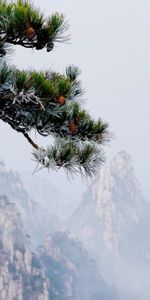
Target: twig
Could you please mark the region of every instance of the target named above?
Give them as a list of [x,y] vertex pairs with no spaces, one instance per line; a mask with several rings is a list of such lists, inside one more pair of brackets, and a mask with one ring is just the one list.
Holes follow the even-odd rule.
[[36,144],[34,142],[29,136],[27,133],[23,133],[23,134],[30,144],[37,150],[39,149],[39,146]]

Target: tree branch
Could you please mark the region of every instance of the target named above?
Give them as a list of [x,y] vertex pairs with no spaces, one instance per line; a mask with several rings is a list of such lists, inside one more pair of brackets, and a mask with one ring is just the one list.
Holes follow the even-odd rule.
[[23,133],[23,134],[28,141],[33,147],[34,148],[37,150],[39,149],[39,146],[36,144],[34,142],[29,136],[27,133]]

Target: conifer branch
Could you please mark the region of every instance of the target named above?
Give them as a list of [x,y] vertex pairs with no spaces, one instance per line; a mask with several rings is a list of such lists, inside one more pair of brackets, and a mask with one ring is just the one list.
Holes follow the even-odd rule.
[[[18,0],[14,1],[0,0],[0,119],[11,126],[16,131],[22,133],[34,149],[34,157],[37,163],[44,167],[58,170],[61,166],[68,172],[78,174],[92,176],[103,162],[103,152],[101,148],[102,144],[109,140],[110,136],[108,129],[108,124],[100,119],[96,121],[92,118],[86,110],[82,108],[81,98],[83,91],[79,78],[80,72],[78,68],[74,66],[68,66],[64,74],[60,74],[51,70],[47,70],[43,72],[31,70],[19,70],[13,66],[11,67],[5,62],[3,57],[11,53],[13,45],[20,45],[26,48],[34,48],[38,50],[45,48],[49,52],[54,49],[54,42],[65,42],[69,39],[64,34],[68,28],[68,24],[62,14],[56,13],[47,18],[27,0]],[[29,133],[33,130],[45,137],[53,137],[55,143],[46,149],[41,148],[30,138]]]
[[[28,0],[18,0],[15,2],[9,3],[5,0],[0,0],[0,42],[7,43],[14,45],[20,45],[26,48],[36,48],[36,50],[40,50],[44,48],[49,52],[53,50],[55,42],[66,42],[69,40],[69,36],[64,34],[68,28],[68,24],[65,20],[63,14],[57,14],[59,13],[52,14],[49,18],[45,18],[39,9],[35,8]],[[0,49],[0,55],[6,55],[4,50]]]
[[38,150],[39,148],[40,147],[36,144],[34,142],[29,136],[27,133],[23,133],[24,136],[33,147],[34,149]]

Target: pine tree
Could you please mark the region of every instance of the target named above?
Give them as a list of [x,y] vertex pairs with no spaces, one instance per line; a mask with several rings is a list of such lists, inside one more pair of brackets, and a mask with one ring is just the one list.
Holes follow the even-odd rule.
[[[46,49],[48,52],[52,51],[56,42],[64,42],[68,41],[69,36],[65,34],[68,28],[68,24],[62,14],[56,13],[47,18],[27,0],[19,0],[9,3],[5,0],[0,0],[0,119],[10,125],[13,129],[22,134],[34,148],[33,153],[35,161],[40,165],[49,169],[54,169],[58,170],[61,167],[68,171],[75,173],[81,172],[82,174],[91,176],[95,173],[103,160],[103,152],[101,145],[109,139],[108,124],[99,119],[98,121],[93,120],[86,110],[82,108],[81,99],[83,92],[79,78],[80,70],[74,66],[68,66],[64,75],[50,70],[39,72],[32,70],[24,71],[8,65],[4,59],[11,51],[13,45],[21,45],[22,47],[31,48],[38,50]],[[29,135],[33,129],[39,134],[45,137],[53,136],[53,143],[46,149],[37,145]]]

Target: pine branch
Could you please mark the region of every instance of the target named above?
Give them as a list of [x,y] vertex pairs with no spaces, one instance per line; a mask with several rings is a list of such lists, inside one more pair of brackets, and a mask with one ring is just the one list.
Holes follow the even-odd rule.
[[34,142],[29,136],[27,133],[23,133],[24,136],[32,146],[34,149],[38,150],[39,148],[40,147],[36,144]]
[[58,139],[53,146],[49,147],[45,150],[43,148],[39,148],[38,150],[33,152],[34,158],[38,165],[40,164],[42,167],[58,171],[62,167],[68,174],[79,174],[83,176],[87,176],[91,177],[98,171],[99,165],[104,162],[104,156],[102,150],[98,149],[94,144],[77,144],[72,141],[68,140]]
[[[40,50],[46,47],[48,53],[54,48],[54,42],[66,42],[69,40],[69,36],[63,34],[68,28],[68,24],[62,14],[55,13],[50,17],[46,19],[40,11],[30,4],[28,0],[18,0],[15,2],[9,3],[5,0],[0,0],[0,43],[8,43],[14,45],[20,45],[26,48],[36,48],[36,50]],[[0,55],[6,55],[5,51],[0,50]]]
[[[103,162],[103,153],[100,146],[111,138],[108,129],[108,124],[100,119],[96,121],[92,119],[88,112],[82,108],[80,98],[83,94],[83,90],[79,79],[80,72],[78,68],[74,66],[67,67],[65,73],[61,74],[48,70],[44,72],[18,70],[16,67],[9,67],[4,61],[4,56],[12,51],[12,45],[20,45],[26,48],[34,48],[39,51],[45,47],[49,53],[54,47],[54,42],[67,42],[68,36],[64,35],[68,25],[63,15],[57,13],[45,19],[42,13],[37,9],[27,0],[16,0],[16,2],[9,3],[5,0],[0,0],[0,119],[11,126],[16,131],[22,133],[34,149],[34,157],[36,162],[43,167],[57,170],[61,167],[68,172],[88,176],[92,176]],[[46,149],[41,148],[30,138],[29,133],[33,130],[45,137],[50,136],[54,138],[55,143]]]
[[[13,68],[9,68],[5,63],[0,72],[0,110],[5,117],[5,121],[9,123],[13,121],[16,131],[24,130],[26,132],[32,129],[36,129],[38,133],[45,136],[50,135],[58,136],[72,139],[78,141],[78,140],[87,141],[93,141],[100,144],[109,139],[107,128],[108,128],[108,124],[99,119],[96,123],[86,111],[82,109],[80,104],[76,100],[76,94],[77,94],[74,89],[74,84],[80,84],[77,77],[79,73],[78,69],[72,66],[66,69],[66,74],[61,74],[50,72],[21,71]],[[78,89],[78,95],[79,93],[79,87]],[[73,98],[74,91],[75,93]]]

